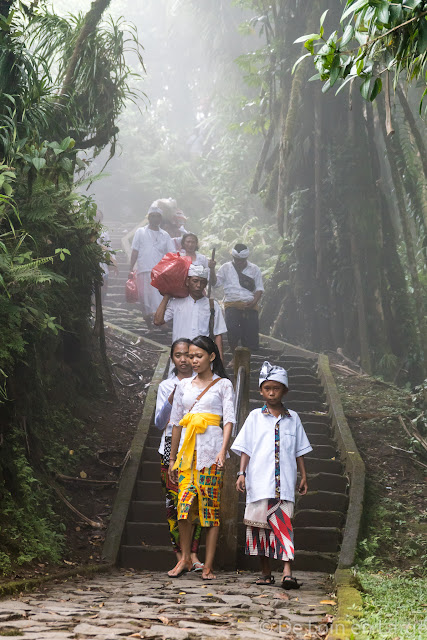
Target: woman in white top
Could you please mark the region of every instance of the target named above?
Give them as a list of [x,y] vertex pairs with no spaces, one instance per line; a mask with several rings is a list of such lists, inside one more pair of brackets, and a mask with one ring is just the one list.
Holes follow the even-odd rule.
[[[179,475],[178,512],[178,520],[182,558],[168,574],[172,577],[177,577],[190,570],[192,565],[190,554],[193,507],[198,499],[198,517],[202,526],[207,528],[205,564],[201,576],[206,580],[216,578],[212,570],[219,530],[220,496],[224,464],[228,454],[228,447],[233,425],[235,421],[234,406],[234,393],[231,381],[227,377],[216,344],[207,336],[198,336],[192,340],[189,349],[189,356],[196,375],[193,379],[187,378],[181,381],[176,388],[170,421],[173,426],[169,473],[172,480],[177,481]],[[220,425],[222,419],[223,429]]]
[[[194,375],[189,357],[189,350],[190,340],[186,338],[180,338],[172,344],[170,355],[172,367],[171,376],[159,384],[156,403],[155,420],[155,426],[162,431],[162,435],[159,449],[161,464],[161,482],[166,501],[166,513],[172,546],[178,560],[182,558],[181,552],[177,517],[178,487],[176,483],[171,482],[168,475],[172,430],[170,419],[173,399],[177,383],[186,378],[192,378]],[[197,556],[202,528],[198,523],[193,530],[191,550],[192,571],[202,571],[203,565]]]
[[181,239],[181,245],[180,254],[188,256],[192,258],[192,264],[201,265],[205,268],[209,268],[209,259],[204,255],[198,252],[198,237],[193,233],[185,232]]

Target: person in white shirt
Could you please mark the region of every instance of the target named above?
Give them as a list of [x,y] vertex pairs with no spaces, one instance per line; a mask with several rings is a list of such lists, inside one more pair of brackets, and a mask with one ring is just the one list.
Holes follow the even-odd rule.
[[206,527],[206,545],[205,564],[202,571],[202,579],[207,580],[214,579],[213,564],[218,537],[220,520],[220,501],[224,464],[228,454],[228,446],[235,418],[233,385],[227,377],[216,345],[208,336],[198,336],[192,340],[189,349],[189,355],[196,377],[182,380],[177,386],[174,398],[170,421],[173,425],[169,472],[170,479],[179,484],[178,505],[178,520],[182,558],[168,574],[171,577],[178,577],[192,568],[190,553],[191,537],[191,521],[195,515],[194,511],[197,503],[198,518],[202,527]]
[[301,586],[292,575],[291,563],[294,558],[293,531],[291,521],[293,514],[298,470],[300,474],[299,493],[304,496],[308,491],[307,480],[303,456],[312,450],[298,414],[288,409],[281,402],[288,389],[288,376],[286,370],[265,361],[261,369],[259,379],[260,393],[265,402],[264,407],[251,411],[230,449],[241,457],[236,489],[241,492],[246,491],[246,508],[244,518],[246,526],[246,555],[260,555],[262,574],[256,584],[267,585],[274,584],[274,577],[270,572],[269,557],[284,561],[282,584],[283,589],[297,589]]
[[186,232],[182,237],[181,241],[181,245],[180,254],[188,256],[192,258],[192,264],[198,265],[202,265],[205,269],[209,269],[211,265],[211,261],[205,255],[198,252],[199,245],[198,238],[195,234],[190,232]]
[[261,272],[258,266],[248,261],[249,249],[245,244],[236,244],[232,251],[233,260],[222,265],[218,271],[217,275],[212,274],[212,286],[222,286],[224,290],[224,297],[225,319],[227,325],[229,346],[233,352],[237,346],[240,338],[242,346],[254,351],[259,350],[259,325],[258,304],[264,290]]
[[164,296],[154,316],[154,325],[160,326],[172,319],[172,340],[182,337],[192,339],[199,335],[209,336],[210,330],[211,311],[214,312],[212,332],[214,342],[218,347],[222,359],[223,351],[222,334],[227,332],[227,327],[220,306],[216,300],[211,302],[204,294],[208,277],[208,270],[201,265],[192,264],[188,270],[187,284],[190,295],[184,298],[174,298],[168,294]]
[[153,316],[161,301],[162,297],[158,290],[151,286],[151,270],[164,256],[167,252],[175,252],[175,247],[169,234],[160,227],[162,219],[162,210],[156,207],[150,207],[148,214],[148,225],[140,228],[136,231],[132,245],[132,251],[130,265],[130,271],[132,272],[136,262],[138,295],[143,317],[148,326],[152,325]]
[[[179,562],[182,556],[179,540],[179,533],[177,515],[178,489],[177,484],[172,482],[168,474],[172,434],[172,426],[170,419],[174,394],[177,385],[182,379],[195,377],[189,358],[189,350],[190,340],[185,338],[178,338],[171,346],[170,358],[173,365],[172,376],[162,381],[159,385],[157,395],[155,415],[155,425],[162,433],[159,451],[161,462],[161,482],[166,501],[166,513],[172,546]],[[204,565],[200,561],[197,555],[202,529],[200,524],[196,524],[193,530],[191,550],[192,571],[202,571]]]

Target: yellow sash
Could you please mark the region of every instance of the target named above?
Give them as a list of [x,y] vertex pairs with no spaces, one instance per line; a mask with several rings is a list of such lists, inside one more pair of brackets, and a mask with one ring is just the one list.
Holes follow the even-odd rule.
[[221,416],[209,413],[187,413],[181,420],[179,424],[187,429],[184,438],[182,446],[178,453],[173,469],[177,469],[180,465],[181,470],[187,470],[191,468],[196,442],[196,434],[204,433],[209,425],[220,426]]

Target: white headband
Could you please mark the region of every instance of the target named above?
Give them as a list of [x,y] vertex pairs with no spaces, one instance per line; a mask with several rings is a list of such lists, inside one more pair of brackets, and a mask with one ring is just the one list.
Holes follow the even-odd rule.
[[270,380],[280,382],[288,388],[288,376],[287,371],[283,368],[278,366],[272,365],[267,361],[264,361],[260,371],[259,378],[259,385],[260,387],[264,381]]
[[249,257],[249,249],[245,249],[239,252],[237,251],[233,248],[231,252],[232,256],[237,258],[246,259]]
[[203,265],[199,265],[191,264],[189,268],[188,275],[188,277],[196,277],[203,278],[207,280],[209,275],[209,271],[208,269],[203,267]]

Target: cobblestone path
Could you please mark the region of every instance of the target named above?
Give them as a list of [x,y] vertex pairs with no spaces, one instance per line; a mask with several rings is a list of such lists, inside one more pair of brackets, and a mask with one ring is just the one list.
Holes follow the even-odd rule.
[[218,573],[218,580],[206,584],[197,573],[172,580],[162,573],[118,571],[110,574],[101,574],[92,578],[78,578],[41,590],[0,601],[0,636],[14,636],[30,640],[56,640],[75,639],[114,640],[119,638],[196,639],[214,638],[223,639],[281,638],[303,640],[325,638],[326,630],[323,619],[329,606],[320,602],[327,599],[328,584],[326,574],[304,572],[296,575],[305,585],[298,591],[284,592],[279,583],[273,586],[254,586],[255,574]]

